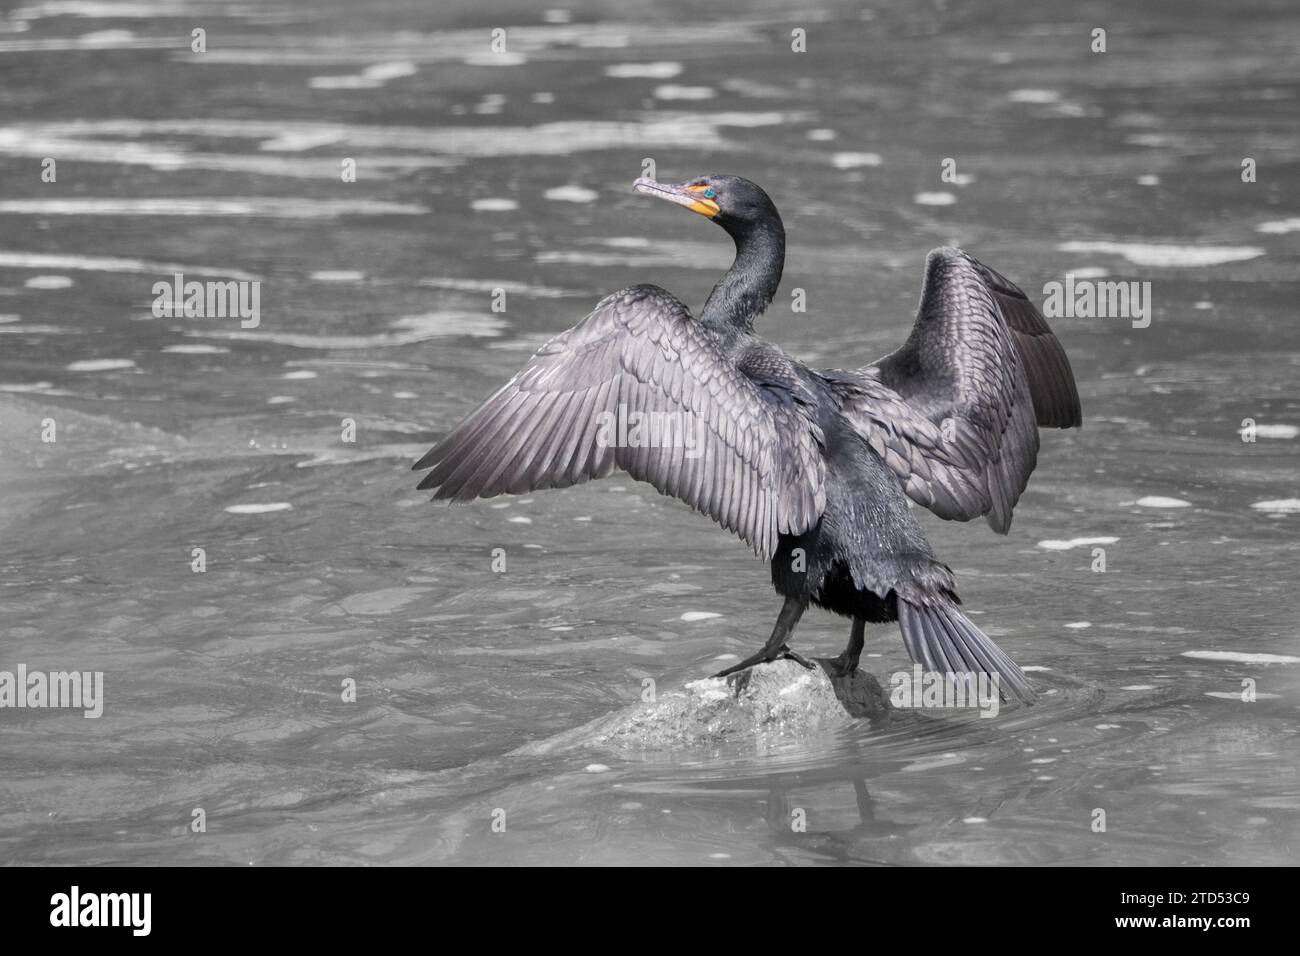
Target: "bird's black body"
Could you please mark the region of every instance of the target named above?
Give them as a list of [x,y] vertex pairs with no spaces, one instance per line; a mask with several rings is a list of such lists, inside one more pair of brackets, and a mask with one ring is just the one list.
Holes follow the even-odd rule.
[[[713,219],[736,240],[736,261],[711,292],[698,320],[674,296],[653,285],[634,286],[605,298],[583,322],[544,345],[533,361],[415,465],[432,470],[419,485],[454,501],[565,486],[623,470],[709,515],[770,559],[772,582],[785,604],[765,648],[724,674],[791,652],[786,642],[809,603],[853,619],[850,643],[838,661],[848,671],[857,666],[865,624],[898,620],[910,656],[933,671],[994,674],[1026,701],[1033,693],[1019,668],[961,613],[951,570],[936,559],[908,501],[953,520],[983,516],[1002,534],[1036,461],[1039,427],[1074,427],[1082,421],[1069,361],[1040,314],[1011,282],[955,248],[931,252],[917,322],[902,349],[858,370],[812,370],[753,333],[753,322],[776,294],[784,261],[785,233],[777,211],[763,190],[742,178],[710,176],[672,187],[638,179],[637,188]],[[625,408],[646,415],[674,415],[705,437],[697,449],[608,444],[597,421]]]
[[893,477],[873,456],[851,453],[857,440],[851,436],[839,445],[832,431],[827,446],[834,450],[828,462],[827,506],[816,526],[798,535],[782,534],[770,567],[773,586],[782,596],[799,599],[846,617],[859,617],[873,624],[897,620],[895,593],[899,590],[925,586],[922,582],[944,582],[950,591],[952,585],[945,569],[935,564],[932,553]]

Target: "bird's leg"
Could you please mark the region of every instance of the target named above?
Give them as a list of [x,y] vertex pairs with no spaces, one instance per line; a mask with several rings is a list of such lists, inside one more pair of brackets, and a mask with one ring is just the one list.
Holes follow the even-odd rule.
[[865,619],[854,617],[849,642],[844,651],[831,662],[842,676],[847,676],[853,673],[857,668],[864,645]]
[[781,657],[789,657],[807,668],[812,669],[812,665],[789,649],[786,642],[806,607],[805,602],[793,597],[786,597],[771,636],[761,650],[737,664],[714,675],[715,678],[721,678],[761,663],[773,661]]

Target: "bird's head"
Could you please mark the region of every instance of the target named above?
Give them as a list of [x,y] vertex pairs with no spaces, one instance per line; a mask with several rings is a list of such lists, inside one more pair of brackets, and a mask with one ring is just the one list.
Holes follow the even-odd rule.
[[758,225],[780,224],[780,217],[773,203],[764,190],[752,182],[740,177],[725,175],[706,175],[677,184],[662,183],[645,177],[637,179],[633,185],[635,191],[680,205],[713,221],[734,236],[743,235]]

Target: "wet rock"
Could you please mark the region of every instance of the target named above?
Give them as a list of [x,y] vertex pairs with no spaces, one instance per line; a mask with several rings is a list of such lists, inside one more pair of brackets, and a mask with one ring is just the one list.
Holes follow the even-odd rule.
[[849,724],[858,719],[886,719],[892,714],[887,693],[873,676],[860,670],[846,677],[839,674],[831,661],[820,661],[812,671],[790,659],[756,666],[724,679],[708,678],[687,682],[681,689],[662,692],[654,700],[629,707],[554,738],[524,747],[524,752],[543,753],[585,744],[622,749],[667,749],[789,737]]

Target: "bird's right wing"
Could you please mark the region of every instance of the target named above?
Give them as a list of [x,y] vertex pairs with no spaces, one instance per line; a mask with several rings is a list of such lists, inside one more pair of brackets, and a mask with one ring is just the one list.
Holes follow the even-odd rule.
[[[776,401],[723,354],[712,334],[691,319],[688,308],[657,286],[641,285],[608,296],[580,323],[543,346],[524,369],[453,430],[414,466],[433,469],[419,484],[420,489],[438,488],[434,498],[459,500],[567,486],[609,474],[617,467],[708,515],[768,559],[775,552],[779,533],[799,534],[816,524],[826,503],[820,432],[797,402]],[[658,416],[659,430],[644,426],[639,440],[620,441],[616,422],[631,423],[639,412],[643,425]]]

